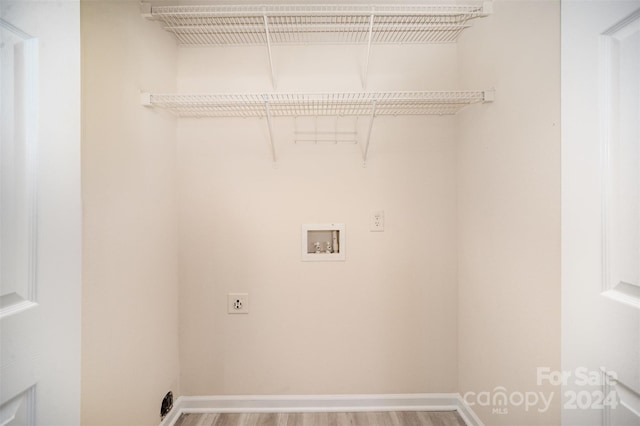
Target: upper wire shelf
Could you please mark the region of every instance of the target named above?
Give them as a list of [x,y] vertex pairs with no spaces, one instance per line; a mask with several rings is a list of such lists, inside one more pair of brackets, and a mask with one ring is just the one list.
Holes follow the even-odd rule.
[[248,94],[143,94],[142,101],[144,105],[166,108],[176,115],[182,117],[239,117],[320,116],[417,115],[451,115],[472,104],[493,101],[493,91],[416,91],[412,92],[361,92],[339,93],[284,93]]
[[491,13],[491,1],[480,5],[312,5],[208,5],[186,6],[153,6],[143,3],[143,15],[150,19],[163,22],[165,30],[172,32],[182,45],[246,45],[320,43],[446,43],[455,42],[463,30],[469,26],[468,21]]

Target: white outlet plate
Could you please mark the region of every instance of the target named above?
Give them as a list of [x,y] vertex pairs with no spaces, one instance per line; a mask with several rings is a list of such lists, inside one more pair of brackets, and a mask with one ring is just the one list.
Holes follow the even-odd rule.
[[228,293],[228,314],[249,314],[249,297],[247,293]]
[[384,231],[384,210],[372,210],[370,213],[370,232],[379,232]]

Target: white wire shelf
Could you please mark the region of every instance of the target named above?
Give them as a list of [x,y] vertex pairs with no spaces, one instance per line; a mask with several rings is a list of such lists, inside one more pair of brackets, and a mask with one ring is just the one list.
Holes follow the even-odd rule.
[[485,91],[429,91],[395,92],[305,93],[228,94],[159,94],[141,93],[141,101],[144,106],[166,108],[178,117],[266,117],[268,126],[272,160],[276,163],[276,150],[272,126],[272,117],[331,116],[369,116],[370,120],[363,150],[363,164],[366,165],[370,139],[375,118],[380,115],[451,115],[472,104],[494,101],[494,90]]
[[180,45],[193,46],[233,46],[262,45],[267,47],[272,84],[276,88],[276,77],[273,64],[272,45],[334,43],[361,44],[366,45],[366,54],[362,72],[362,86],[366,89],[369,59],[372,45],[390,43],[455,43],[471,19],[489,15],[492,11],[492,1],[486,1],[479,5],[324,5],[320,4],[298,5],[205,5],[183,6],[152,6],[148,3],[142,3],[142,13],[146,18],[162,22],[166,30],[174,34]]
[[412,92],[363,92],[341,93],[284,93],[248,94],[143,94],[142,101],[143,105],[165,108],[180,117],[239,117],[320,116],[423,115],[451,115],[472,104],[493,101],[493,91],[414,91]]
[[166,30],[172,32],[181,45],[244,45],[326,43],[454,43],[463,30],[469,26],[468,21],[491,13],[491,2],[478,5],[324,5],[320,4],[300,5],[216,5],[182,6],[157,6],[143,5],[143,13],[147,18],[162,22]]

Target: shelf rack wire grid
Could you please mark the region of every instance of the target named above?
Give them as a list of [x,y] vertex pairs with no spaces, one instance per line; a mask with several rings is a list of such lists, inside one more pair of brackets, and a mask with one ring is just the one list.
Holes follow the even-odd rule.
[[266,117],[268,103],[269,113],[272,117],[294,116],[367,116],[376,115],[449,115],[456,113],[466,106],[484,101],[484,91],[450,91],[446,92],[414,92],[340,93],[280,93],[258,94],[150,94],[150,105],[167,109],[177,116],[186,117]]
[[[234,6],[214,5],[202,6],[154,6],[151,10],[151,19],[163,22],[165,29],[173,33],[181,45],[264,45],[269,40],[273,44],[336,43],[368,43],[370,35],[372,43],[454,43],[463,30],[468,27],[467,21],[484,15],[482,6],[474,5],[263,5],[242,5]],[[373,22],[371,34],[370,27],[372,18]]]

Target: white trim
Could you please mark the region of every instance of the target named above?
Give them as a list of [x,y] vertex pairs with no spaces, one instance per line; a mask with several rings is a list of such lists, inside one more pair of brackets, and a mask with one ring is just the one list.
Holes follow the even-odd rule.
[[459,415],[460,415],[467,426],[484,426],[484,424],[473,410],[467,403],[463,397],[458,393],[458,405],[457,410]]
[[14,420],[19,409],[24,403],[24,411],[26,415],[24,419],[26,426],[36,426],[36,396],[35,385],[33,385],[12,399],[4,403],[0,408],[0,426],[6,426]]
[[14,44],[14,84],[16,91],[22,93],[16,117],[20,117],[20,131],[23,135],[25,152],[25,163],[24,177],[26,184],[26,209],[27,221],[25,238],[26,242],[26,282],[13,283],[21,289],[18,298],[10,298],[16,301],[15,305],[7,304],[5,299],[0,307],[0,318],[20,312],[32,306],[37,306],[37,274],[38,236],[37,229],[38,215],[37,210],[38,196],[38,117],[39,109],[38,98],[39,44],[39,40],[33,37],[6,21],[0,19],[0,28],[12,32],[22,40]]
[[159,426],[173,426],[177,421],[181,415],[185,412],[182,407],[182,401],[184,397],[179,397],[176,401],[175,399],[172,409],[167,414],[161,422]]
[[38,155],[39,133],[38,127],[39,119],[39,73],[39,41],[36,37],[23,41],[22,46],[24,58],[24,66],[25,72],[23,86],[25,101],[24,99],[25,140],[28,158],[27,156],[28,212],[28,267],[27,298],[33,302],[37,302],[38,286],[37,272],[38,266],[38,164]]
[[611,151],[619,143],[616,125],[618,118],[615,112],[618,101],[616,97],[619,85],[617,67],[619,66],[618,49],[618,43],[636,32],[640,29],[640,8],[601,34],[600,39],[600,89],[600,110],[601,180],[602,244],[602,295],[614,300],[636,308],[640,308],[640,300],[637,283],[625,283],[614,277],[612,263],[613,232],[612,230],[615,219],[612,214],[614,207],[612,200],[614,198]]
[[173,426],[182,413],[225,413],[322,412],[402,411],[457,411],[468,426],[484,426],[482,422],[458,393],[435,394],[400,394],[378,395],[305,395],[283,396],[270,395],[250,396],[182,396],[177,399],[171,411],[165,418],[159,426]]
[[30,308],[39,306],[38,304],[28,300],[21,300],[16,303],[12,304],[5,307],[0,306],[0,319],[14,315],[24,311]]
[[640,287],[627,283],[621,282],[616,286],[608,290],[603,292],[602,295],[616,301],[638,309],[640,309]]
[[26,391],[26,426],[37,426],[37,401],[36,384]]

